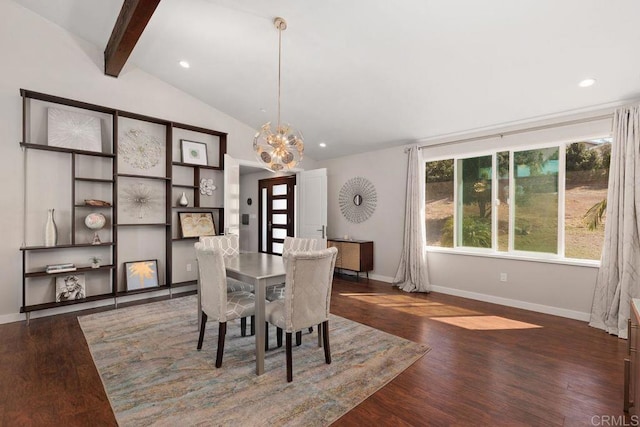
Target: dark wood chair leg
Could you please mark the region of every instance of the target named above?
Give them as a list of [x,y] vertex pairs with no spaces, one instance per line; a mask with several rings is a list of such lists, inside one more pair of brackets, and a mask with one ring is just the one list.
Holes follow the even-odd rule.
[[308,329],[309,333],[312,333],[313,331],[313,327],[309,327]]
[[302,331],[298,331],[297,333],[296,331],[296,346],[300,346],[302,341]]
[[329,341],[329,326],[328,321],[324,321],[322,324],[323,333],[322,331],[323,338],[323,342],[325,357],[325,361],[327,364],[331,364],[330,344]]
[[268,338],[269,323],[267,322],[265,322],[265,345],[265,351],[268,351],[269,349],[269,336]]
[[246,336],[246,325],[247,321],[246,317],[242,317],[244,318],[241,318],[241,336],[244,337]]
[[206,323],[207,321],[207,317],[206,313],[202,312],[201,317],[201,321],[199,337],[197,348],[197,350],[201,350],[203,344],[203,340],[204,336]]
[[278,348],[282,347],[282,341],[283,331],[281,328],[277,328],[276,330],[277,346]]
[[322,324],[318,324],[317,326],[318,334],[318,347],[322,347],[323,346],[322,335]]
[[250,335],[253,336],[255,335],[255,315],[252,315],[251,318],[251,324],[250,331]]
[[225,340],[226,330],[226,322],[219,322],[219,329],[218,344],[216,360],[216,368],[220,368],[222,364],[222,360],[223,356]]
[[287,378],[287,382],[292,382],[292,333],[288,332],[286,334],[286,358]]

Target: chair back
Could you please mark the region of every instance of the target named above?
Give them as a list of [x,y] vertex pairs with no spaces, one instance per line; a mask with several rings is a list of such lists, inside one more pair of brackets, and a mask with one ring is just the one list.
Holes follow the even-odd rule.
[[300,251],[311,251],[315,249],[317,244],[317,239],[307,238],[300,238],[286,236],[284,240],[283,249],[283,256],[293,251],[299,252]]
[[313,251],[316,247],[317,243],[317,239],[309,238],[299,238],[286,236],[284,240],[283,247],[282,257],[286,267],[287,259],[290,252]]
[[289,252],[286,267],[286,277],[284,307],[285,331],[295,331],[319,324],[329,319],[331,291],[337,250],[334,246],[330,248],[316,251],[294,252]]
[[201,243],[195,243],[198,270],[202,309],[207,315],[210,320],[221,322],[226,322],[227,293],[226,272],[222,251],[216,248],[208,247]]
[[199,241],[202,244],[206,247],[211,248],[215,248],[221,250],[224,257],[234,256],[239,254],[239,239],[238,235],[232,234],[227,235],[213,236],[200,236]]

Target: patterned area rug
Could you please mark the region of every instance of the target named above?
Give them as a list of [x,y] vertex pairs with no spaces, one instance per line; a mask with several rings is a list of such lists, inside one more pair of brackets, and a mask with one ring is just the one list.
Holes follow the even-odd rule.
[[[427,346],[415,343],[340,317],[331,315],[330,326],[332,365],[325,364],[323,349],[318,347],[316,331],[304,334],[302,346],[293,348],[293,383],[287,383],[284,348],[270,350],[266,355],[264,376],[255,376],[254,337],[241,337],[239,321],[228,323],[223,365],[220,369],[215,369],[215,350],[217,342],[217,322],[208,322],[202,351],[196,350],[198,336],[195,295],[78,317],[80,324],[120,426],[164,425],[269,426],[323,426],[331,423],[390,381],[429,350]],[[275,328],[270,327],[271,347],[275,347]]]

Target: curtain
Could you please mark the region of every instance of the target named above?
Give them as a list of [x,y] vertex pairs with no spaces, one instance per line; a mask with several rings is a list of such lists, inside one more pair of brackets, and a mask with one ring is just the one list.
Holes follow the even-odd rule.
[[409,151],[406,192],[404,233],[403,248],[399,266],[393,282],[394,285],[407,292],[429,292],[431,287],[429,281],[426,255],[425,236],[425,212],[423,203],[424,187],[423,171],[417,146],[413,146]]
[[630,312],[630,302],[632,298],[640,297],[640,231],[639,227],[640,211],[640,105],[618,108],[614,114],[613,135],[606,214],[605,235],[601,263],[597,278],[592,307],[590,326],[602,329],[623,338],[628,338],[627,323]]

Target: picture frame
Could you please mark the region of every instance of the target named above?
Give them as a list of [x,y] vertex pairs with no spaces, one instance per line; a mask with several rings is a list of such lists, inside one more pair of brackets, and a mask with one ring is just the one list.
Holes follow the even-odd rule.
[[198,237],[203,236],[213,236],[217,235],[215,224],[213,220],[213,216],[211,212],[178,212],[182,238]]
[[78,150],[97,152],[102,152],[102,136],[101,121],[99,117],[68,110],[50,107],[47,112],[47,142],[49,146]]
[[56,292],[55,302],[60,302],[76,300],[80,300],[86,298],[86,291],[85,278],[84,274],[67,274],[63,275],[60,275],[55,278]]
[[181,140],[182,163],[206,166],[208,165],[207,151],[207,147],[206,143],[204,143],[186,140]]
[[158,267],[157,260],[146,260],[127,262],[124,263],[125,278],[127,291],[145,289],[156,287],[159,287],[158,276]]

